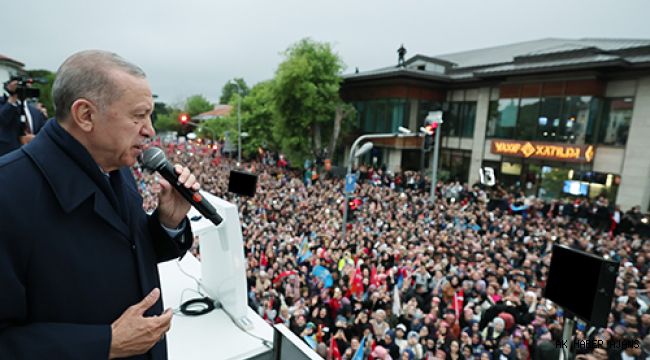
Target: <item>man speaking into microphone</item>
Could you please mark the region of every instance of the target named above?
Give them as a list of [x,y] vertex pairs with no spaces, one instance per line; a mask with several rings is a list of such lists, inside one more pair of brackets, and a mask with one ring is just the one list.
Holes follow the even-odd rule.
[[[153,98],[143,70],[114,54],[102,51],[83,51],[70,56],[58,70],[52,91],[57,121],[49,121],[38,136],[27,145],[0,158],[0,359],[106,359],[110,358],[167,359],[165,334],[171,326],[172,311],[163,309],[157,263],[182,256],[192,243],[190,224],[186,217],[190,204],[166,181],[161,179],[160,205],[153,214],[147,215],[142,208],[142,201],[129,167],[135,164],[146,140],[155,134],[151,121]],[[179,184],[198,192],[199,184],[189,170],[176,165]]]

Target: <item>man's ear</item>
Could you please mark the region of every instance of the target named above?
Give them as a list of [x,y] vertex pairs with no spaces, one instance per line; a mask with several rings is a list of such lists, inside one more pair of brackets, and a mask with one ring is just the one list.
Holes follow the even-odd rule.
[[74,101],[71,107],[71,112],[70,116],[72,121],[76,126],[76,127],[85,132],[91,132],[93,129],[95,124],[94,123],[95,118],[98,111],[97,107],[90,101],[86,99],[81,98]]

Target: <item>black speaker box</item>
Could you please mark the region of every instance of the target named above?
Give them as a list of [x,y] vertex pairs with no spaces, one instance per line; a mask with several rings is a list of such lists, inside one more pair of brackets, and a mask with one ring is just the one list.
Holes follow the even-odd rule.
[[559,245],[553,245],[549,274],[544,291],[544,297],[552,301],[568,312],[576,315],[593,326],[606,327],[609,314],[611,310],[613,292],[619,267],[619,263],[596,256],[582,251]]

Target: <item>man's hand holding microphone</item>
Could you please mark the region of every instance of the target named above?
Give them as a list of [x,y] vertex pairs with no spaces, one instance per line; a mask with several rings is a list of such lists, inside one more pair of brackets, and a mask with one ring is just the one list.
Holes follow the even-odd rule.
[[[144,354],[163,338],[170,328],[173,312],[171,308],[166,309],[161,315],[148,317],[143,314],[160,299],[160,290],[156,287],[140,302],[129,307],[111,326],[112,337],[109,358],[112,359]],[[172,229],[179,227],[192,206],[174,187],[182,186],[194,193],[198,193],[200,186],[195,176],[191,174],[189,169],[177,164],[173,167],[177,177],[177,184],[172,185],[169,181],[162,178],[158,179],[162,189],[159,195],[159,204],[158,208],[160,223],[167,228]]]

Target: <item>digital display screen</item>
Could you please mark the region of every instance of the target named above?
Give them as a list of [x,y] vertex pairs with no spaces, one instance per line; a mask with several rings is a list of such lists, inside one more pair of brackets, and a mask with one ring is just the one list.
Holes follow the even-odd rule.
[[566,193],[578,196],[588,196],[589,184],[578,181],[572,180],[565,180],[563,187],[563,192]]

